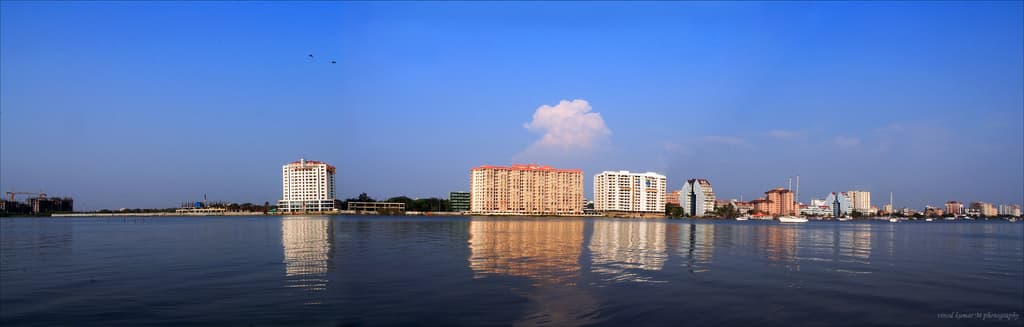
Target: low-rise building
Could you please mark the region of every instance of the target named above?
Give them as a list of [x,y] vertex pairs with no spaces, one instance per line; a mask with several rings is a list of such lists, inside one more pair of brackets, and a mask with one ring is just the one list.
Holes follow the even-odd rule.
[[397,202],[359,202],[353,201],[347,203],[347,210],[354,211],[357,213],[383,213],[394,214],[404,212],[406,208],[405,203]]
[[452,211],[459,212],[469,211],[470,207],[471,197],[471,193],[467,192],[450,192],[449,197],[449,204]]

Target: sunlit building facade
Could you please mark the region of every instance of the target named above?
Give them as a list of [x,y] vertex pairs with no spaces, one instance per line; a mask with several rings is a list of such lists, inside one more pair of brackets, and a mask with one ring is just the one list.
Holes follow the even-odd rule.
[[282,167],[283,198],[278,202],[278,211],[287,212],[307,212],[330,211],[336,210],[335,205],[335,178],[336,168],[324,162],[303,159],[287,164]]
[[960,215],[964,214],[964,206],[962,202],[956,201],[949,201],[945,203],[945,212],[954,215]]
[[680,193],[679,201],[685,215],[697,217],[708,215],[715,211],[716,199],[711,185],[709,181],[705,179],[689,179],[684,185]]
[[643,173],[632,173],[628,171],[606,171],[594,176],[594,209],[599,212],[652,213],[664,214],[665,206],[666,176],[651,172]]
[[766,213],[770,215],[798,215],[798,210],[797,205],[794,199],[794,193],[790,190],[779,187],[766,192],[765,193],[767,200],[771,202],[768,207],[768,211]]
[[471,169],[471,183],[470,212],[480,214],[537,215],[581,215],[583,211],[583,178],[582,171],[578,169],[558,169],[548,166],[515,164],[510,167],[492,166],[485,165]]

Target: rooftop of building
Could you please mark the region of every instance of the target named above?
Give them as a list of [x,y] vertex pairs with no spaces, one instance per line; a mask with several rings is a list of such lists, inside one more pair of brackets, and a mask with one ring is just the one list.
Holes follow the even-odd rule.
[[499,170],[510,170],[533,171],[542,171],[563,172],[582,173],[582,170],[578,169],[560,169],[554,168],[550,166],[544,166],[530,163],[532,164],[513,164],[510,166],[504,166],[482,165],[481,166],[472,168],[472,170],[494,169]]
[[327,166],[329,170],[334,170],[335,168],[334,166],[329,164],[325,162],[312,160],[305,160],[304,158],[300,158],[300,160],[289,163],[288,166],[297,165],[318,165],[322,164]]

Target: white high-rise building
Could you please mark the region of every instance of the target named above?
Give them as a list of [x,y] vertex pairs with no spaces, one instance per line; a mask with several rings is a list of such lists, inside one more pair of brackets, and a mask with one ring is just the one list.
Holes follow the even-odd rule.
[[594,210],[600,212],[619,212],[664,213],[665,207],[666,177],[653,172],[641,173],[632,173],[628,171],[606,171],[594,176]]
[[284,212],[323,211],[335,211],[335,178],[336,168],[326,163],[317,161],[308,161],[302,158],[298,161],[287,164],[282,167],[283,177],[283,197],[278,203],[278,210]]
[[689,179],[684,185],[680,193],[680,205],[685,215],[696,217],[704,216],[715,211],[716,199],[711,185],[709,181],[705,179]]
[[866,191],[854,190],[845,193],[849,198],[854,210],[867,210],[871,209],[871,203],[870,192]]

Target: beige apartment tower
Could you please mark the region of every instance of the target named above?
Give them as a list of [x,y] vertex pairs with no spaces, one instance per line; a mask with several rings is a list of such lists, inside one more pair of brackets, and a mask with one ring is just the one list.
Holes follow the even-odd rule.
[[537,215],[583,215],[583,175],[580,169],[558,169],[548,166],[515,164],[510,167],[484,165],[471,169],[470,213],[482,214]]
[[651,172],[643,173],[632,173],[628,171],[606,171],[594,176],[594,209],[599,212],[614,212],[627,214],[632,213],[653,213],[660,217],[664,215],[666,184],[666,176]]

